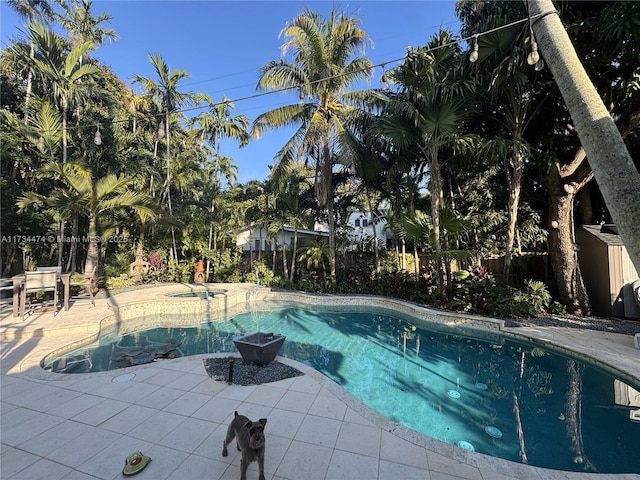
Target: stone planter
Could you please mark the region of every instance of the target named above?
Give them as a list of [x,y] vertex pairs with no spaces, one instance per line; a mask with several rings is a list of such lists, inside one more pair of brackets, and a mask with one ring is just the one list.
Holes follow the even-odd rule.
[[256,332],[257,333],[234,337],[233,341],[235,345],[245,362],[254,364],[260,366],[265,366],[275,359],[286,337],[282,335],[270,333]]

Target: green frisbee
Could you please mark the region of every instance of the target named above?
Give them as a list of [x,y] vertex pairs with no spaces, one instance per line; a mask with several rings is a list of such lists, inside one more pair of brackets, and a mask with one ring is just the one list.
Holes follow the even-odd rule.
[[133,475],[139,472],[145,468],[151,460],[151,458],[142,454],[139,450],[130,454],[126,459],[125,466],[122,472],[125,476]]

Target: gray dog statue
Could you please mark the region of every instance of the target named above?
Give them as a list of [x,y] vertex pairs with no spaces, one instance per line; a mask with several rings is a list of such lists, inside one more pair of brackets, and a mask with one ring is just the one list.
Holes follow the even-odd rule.
[[228,428],[226,436],[223,445],[222,455],[226,457],[228,454],[227,447],[235,437],[238,450],[242,452],[241,463],[241,480],[246,480],[246,474],[249,464],[254,461],[258,461],[259,471],[259,480],[265,480],[264,471],[264,463],[265,445],[264,428],[267,422],[266,418],[259,419],[256,423],[247,418],[236,411],[235,416]]

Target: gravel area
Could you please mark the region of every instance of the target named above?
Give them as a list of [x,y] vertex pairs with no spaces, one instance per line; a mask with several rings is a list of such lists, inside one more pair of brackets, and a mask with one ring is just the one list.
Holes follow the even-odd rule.
[[268,365],[261,367],[249,363],[245,363],[241,358],[235,357],[224,357],[220,358],[209,358],[203,360],[206,372],[213,380],[227,382],[229,377],[229,367],[232,359],[234,362],[232,383],[241,386],[269,383],[303,375],[303,373],[292,367],[277,361],[272,361]]

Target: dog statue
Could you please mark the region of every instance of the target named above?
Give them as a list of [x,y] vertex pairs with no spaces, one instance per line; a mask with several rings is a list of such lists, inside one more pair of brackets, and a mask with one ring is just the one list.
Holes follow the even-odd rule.
[[228,454],[227,447],[235,437],[238,450],[242,452],[241,465],[241,480],[246,480],[246,474],[249,464],[254,461],[258,461],[259,471],[259,480],[265,480],[264,471],[265,438],[264,433],[264,428],[267,422],[266,418],[259,419],[257,422],[253,422],[247,417],[240,415],[236,410],[234,418],[228,427],[226,437],[223,443],[222,455],[226,457]]

